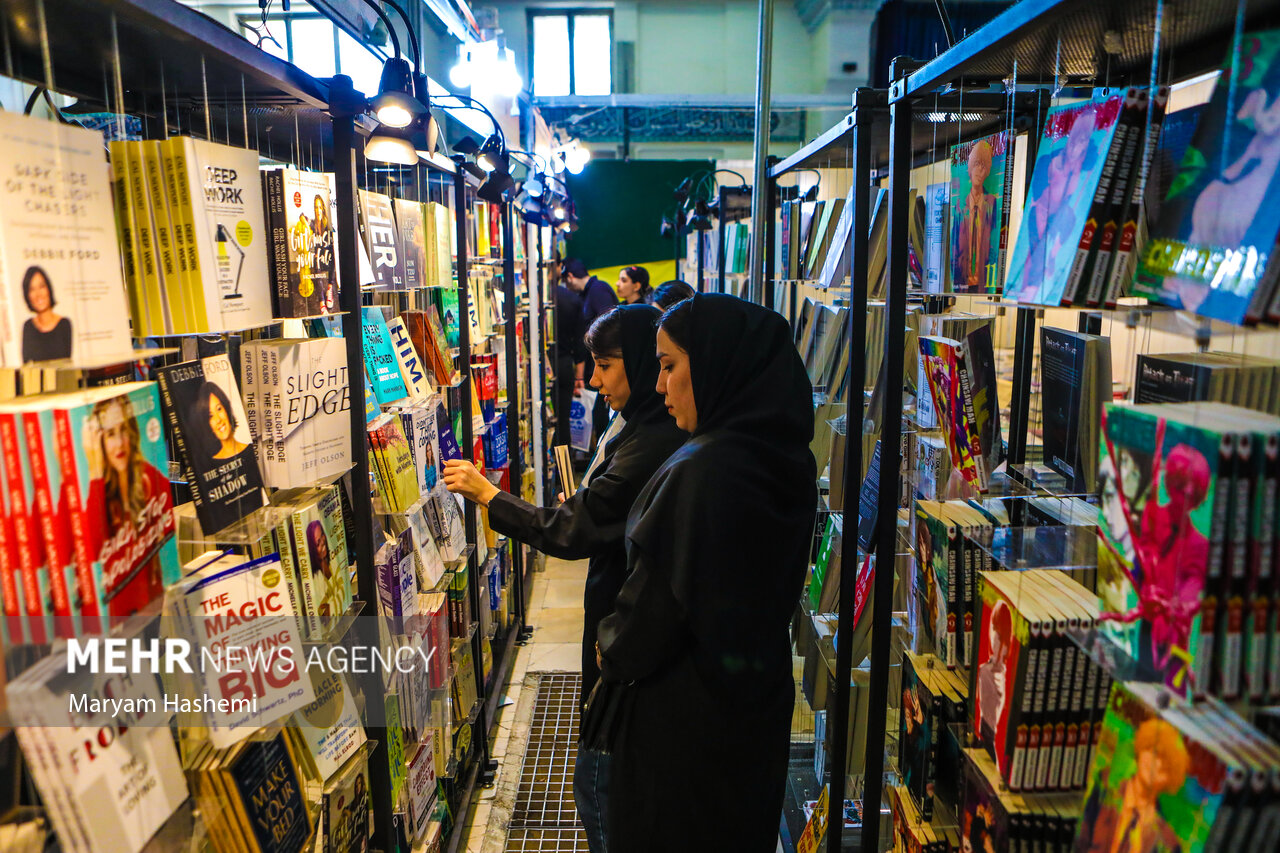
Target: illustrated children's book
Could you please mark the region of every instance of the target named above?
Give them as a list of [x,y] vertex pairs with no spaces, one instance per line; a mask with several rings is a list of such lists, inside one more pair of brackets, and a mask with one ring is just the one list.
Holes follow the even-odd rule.
[[998,293],[1003,274],[1008,225],[1008,193],[1013,181],[1006,181],[1006,164],[1012,149],[1013,134],[1006,130],[980,139],[951,147],[951,177],[950,290],[959,293]]
[[1095,192],[1113,140],[1122,106],[1122,94],[1109,94],[1100,99],[1054,106],[1048,112],[1016,245],[1010,257],[1004,292],[1005,298],[1027,303],[1058,305],[1066,291]]
[[1272,257],[1280,229],[1280,207],[1269,203],[1280,189],[1280,136],[1272,117],[1280,90],[1280,29],[1244,35],[1238,57],[1229,56],[1167,196],[1141,256],[1134,281],[1134,294],[1148,296],[1164,304],[1236,324],[1265,313],[1267,293],[1273,289],[1276,272]]

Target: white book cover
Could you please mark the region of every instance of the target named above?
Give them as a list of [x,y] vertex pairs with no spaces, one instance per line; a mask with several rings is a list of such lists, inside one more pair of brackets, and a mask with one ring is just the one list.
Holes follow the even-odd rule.
[[355,704],[353,692],[342,672],[328,672],[319,666],[310,670],[315,700],[295,713],[294,721],[306,744],[319,772],[322,781],[327,782],[366,741],[366,733]]
[[16,367],[25,362],[70,359],[77,364],[99,364],[132,359],[128,310],[103,137],[101,132],[0,111],[0,285],[0,350],[5,367]]
[[415,504],[406,514],[414,544],[419,589],[426,591],[434,589],[445,573],[445,565],[439,547],[432,535],[427,515],[427,503],[430,499],[429,495]]
[[272,319],[271,284],[268,267],[267,237],[258,151],[188,138],[182,139],[186,154],[187,184],[194,210],[195,234],[209,328],[201,331],[242,329],[264,324]]
[[190,698],[199,702],[210,730],[210,741],[219,750],[235,744],[258,728],[311,704],[315,697],[311,681],[304,671],[305,659],[293,606],[285,587],[278,553],[228,569],[186,580],[177,588],[184,605],[185,626],[194,654],[199,656],[203,667],[195,667],[201,695]]
[[352,465],[349,432],[350,394],[345,345],[342,338],[316,338],[290,341],[276,348],[279,370],[260,391],[260,400],[270,407],[267,417],[278,424],[283,438],[264,454],[268,483],[275,488],[305,486],[344,472]]
[[391,344],[396,356],[398,368],[410,396],[417,397],[428,396],[431,392],[431,384],[427,369],[418,355],[402,319],[397,315],[387,320],[387,326],[390,336]]
[[[9,688],[23,694],[12,710],[19,721],[31,725],[47,760],[41,775],[45,784],[60,788],[56,795],[42,786],[42,794],[57,801],[54,821],[59,833],[83,842],[72,847],[97,853],[137,853],[187,798],[187,787],[170,730],[163,695],[156,677],[148,673],[114,674],[68,673],[66,651],[55,653],[50,664],[31,670]],[[69,820],[76,828],[60,826]]]

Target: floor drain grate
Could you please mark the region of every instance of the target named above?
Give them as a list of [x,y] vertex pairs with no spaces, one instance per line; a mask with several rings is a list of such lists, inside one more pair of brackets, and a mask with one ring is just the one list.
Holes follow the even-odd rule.
[[579,822],[573,798],[573,770],[577,752],[578,706],[582,677],[576,673],[542,673],[539,677],[535,703],[514,806],[508,830],[505,849],[509,853],[533,853],[537,851],[554,851],[558,853],[588,853],[587,840]]

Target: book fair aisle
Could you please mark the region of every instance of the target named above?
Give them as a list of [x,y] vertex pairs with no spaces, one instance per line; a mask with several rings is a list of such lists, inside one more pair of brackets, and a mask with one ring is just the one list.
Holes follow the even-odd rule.
[[430,89],[420,66],[417,22],[385,19],[391,42],[366,94],[346,75],[315,78],[193,7],[171,0],[17,0],[1,8],[5,112],[0,110],[0,276],[6,282],[0,304],[0,683],[0,850],[251,852],[460,850],[473,793],[492,781],[491,735],[524,621],[532,552],[491,530],[486,515],[444,488],[444,462],[468,459],[498,488],[532,500],[542,446],[541,268],[551,226],[522,187],[543,165],[504,137],[504,123],[468,96]]
[[[926,61],[895,59],[886,89],[857,89],[848,116],[770,169],[769,270],[758,296],[788,317],[814,387],[815,441],[823,494],[809,582],[793,626],[798,693],[783,834],[793,850],[996,851],[1256,851],[1280,849],[1273,819],[1279,758],[1275,466],[1280,438],[1280,344],[1275,248],[1280,231],[1267,203],[1273,182],[1262,111],[1271,100],[1280,39],[1274,5],[1132,3],[1119,10],[1068,0],[1024,0]],[[796,192],[797,183],[819,188],[811,200]]]

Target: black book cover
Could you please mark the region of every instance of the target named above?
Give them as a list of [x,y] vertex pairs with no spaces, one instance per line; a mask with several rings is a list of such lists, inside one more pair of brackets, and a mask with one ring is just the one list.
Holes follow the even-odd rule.
[[865,552],[871,551],[874,546],[878,515],[878,489],[880,474],[881,442],[877,440],[859,496],[858,515],[858,547]]
[[1147,403],[1188,402],[1208,399],[1212,369],[1209,365],[1189,363],[1176,357],[1167,357],[1156,355],[1139,354],[1134,386],[1134,402],[1138,404]]
[[261,473],[238,389],[227,356],[222,355],[156,369],[162,404],[172,440],[176,443],[186,479],[192,489],[198,519],[205,534],[213,534],[260,508],[265,502]]
[[274,738],[264,741],[249,741],[228,769],[248,820],[249,828],[263,853],[292,853],[303,850],[311,833],[311,823],[297,768],[287,746],[284,733],[280,732]]
[[1096,488],[1101,405],[1110,399],[1111,377],[1108,339],[1044,326],[1041,331],[1041,374],[1043,409],[1043,443],[1045,465],[1066,478],[1070,491],[1080,493],[1093,492]]

